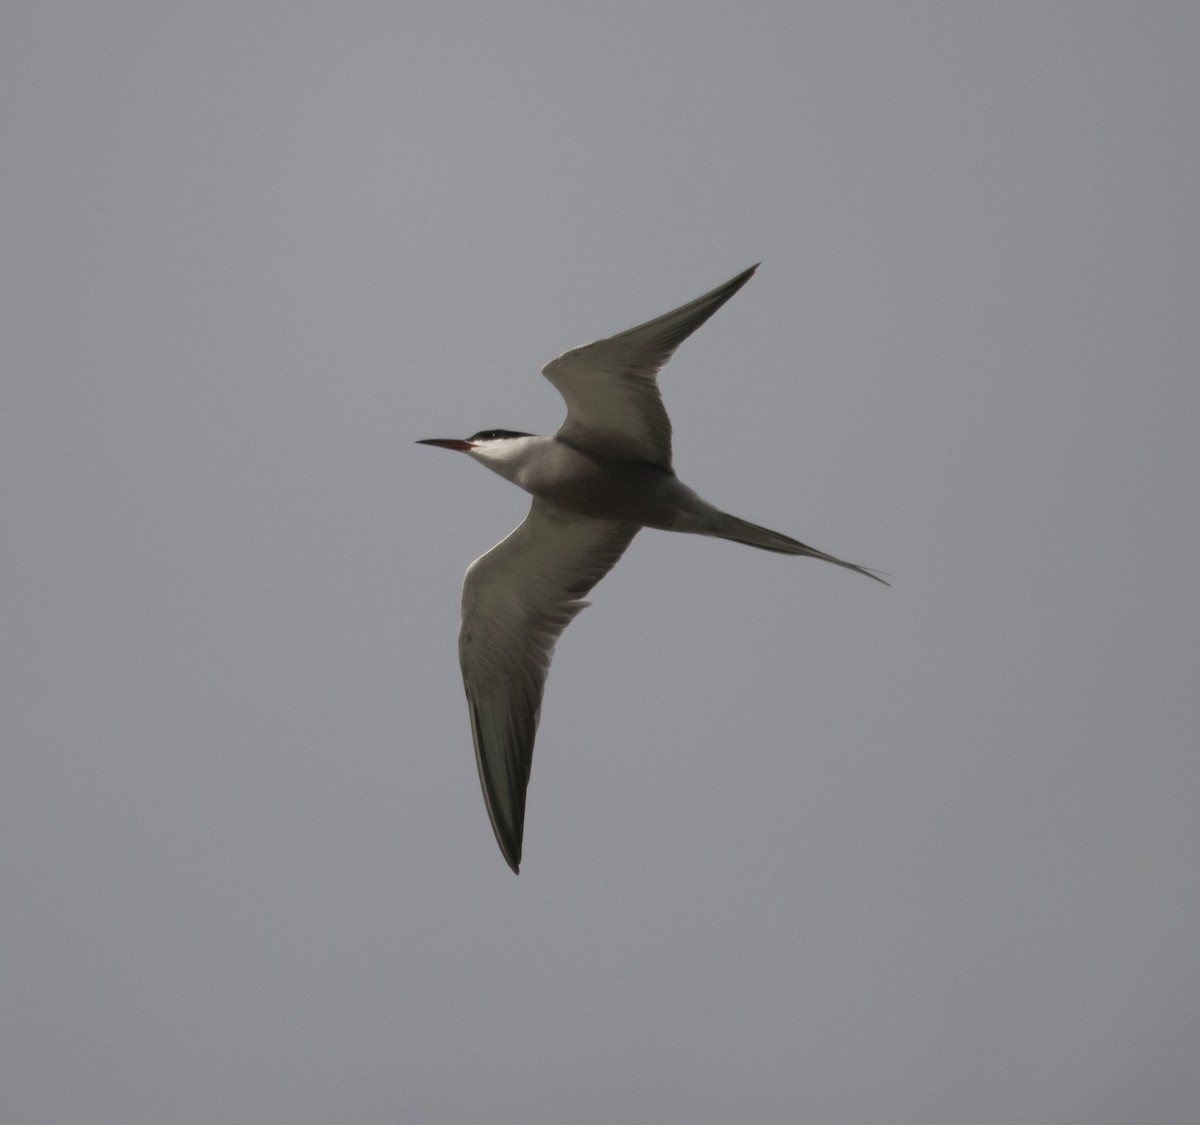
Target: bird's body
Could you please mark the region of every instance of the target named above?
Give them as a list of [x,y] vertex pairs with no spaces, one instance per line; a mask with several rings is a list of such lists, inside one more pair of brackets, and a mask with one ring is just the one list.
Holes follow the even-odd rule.
[[696,527],[680,527],[681,520],[698,519],[711,508],[669,470],[645,461],[633,461],[585,452],[552,436],[525,435],[506,440],[492,453],[482,453],[479,458],[487,467],[533,495],[570,513],[591,518],[634,522],[640,526],[665,530],[700,530]]
[[582,598],[607,573],[642,527],[719,537],[781,553],[814,557],[883,581],[870,571],[718,510],[677,479],[671,464],[670,425],[658,391],[656,375],[678,345],[744,285],[757,267],[752,267],[712,292],[644,325],[568,352],[549,363],[543,372],[565,397],[569,414],[556,436],[539,436],[503,430],[482,431],[467,439],[429,439],[424,443],[462,451],[534,496],[528,517],[513,533],[469,567],[464,584],[459,647],[476,755],[487,808],[501,850],[515,873],[519,869],[526,791],[544,684],[556,640],[573,616],[588,604]]

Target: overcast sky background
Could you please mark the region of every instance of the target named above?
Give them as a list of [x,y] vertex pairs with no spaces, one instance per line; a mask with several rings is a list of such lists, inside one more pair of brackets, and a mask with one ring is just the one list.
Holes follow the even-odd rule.
[[[1200,1120],[1200,593],[1200,389],[1200,9],[1193,3],[613,3],[7,4],[0,37],[3,132],[3,778],[0,801],[0,1117],[23,1125],[392,1122],[1178,1123]],[[526,497],[468,460],[412,443],[494,427],[552,432],[563,404],[537,371],[555,353],[668,311],[761,259],[757,276],[680,350],[663,377],[680,476],[718,506],[894,576],[893,590],[830,566],[690,537],[644,532],[560,644],[540,728],[520,878],[502,862],[479,793],[455,649],[462,572],[524,517]]]

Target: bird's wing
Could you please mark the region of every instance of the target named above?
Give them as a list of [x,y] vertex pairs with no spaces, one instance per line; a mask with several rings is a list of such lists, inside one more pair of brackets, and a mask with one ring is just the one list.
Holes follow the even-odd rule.
[[515,873],[521,857],[526,790],[544,686],[556,640],[575,615],[587,605],[584,596],[614,566],[638,530],[638,525],[576,516],[536,498],[525,521],[504,540],[469,566],[464,583],[459,649],[477,761],[485,802],[499,846]]
[[542,372],[566,399],[567,417],[556,436],[581,450],[614,458],[645,461],[669,469],[671,465],[671,426],[657,386],[657,374],[681,343],[750,280],[757,264],[705,295],[651,321],[621,333],[563,353],[544,367]]

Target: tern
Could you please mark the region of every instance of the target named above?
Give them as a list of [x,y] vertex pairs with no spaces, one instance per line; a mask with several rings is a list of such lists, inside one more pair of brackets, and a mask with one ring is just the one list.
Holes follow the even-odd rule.
[[462,452],[534,496],[526,519],[511,534],[469,566],[463,584],[459,652],[478,770],[487,811],[501,852],[515,874],[521,862],[526,795],[544,688],[555,644],[570,621],[588,604],[585,597],[618,561],[638,531],[645,527],[721,538],[780,553],[821,559],[887,584],[877,573],[716,509],[678,479],[672,467],[671,427],[657,384],[657,374],[681,344],[743,286],[756,271],[757,264],[708,293],[640,326],[565,352],[541,371],[567,402],[567,418],[553,437],[500,429],[483,430],[465,439],[426,439],[418,443]]

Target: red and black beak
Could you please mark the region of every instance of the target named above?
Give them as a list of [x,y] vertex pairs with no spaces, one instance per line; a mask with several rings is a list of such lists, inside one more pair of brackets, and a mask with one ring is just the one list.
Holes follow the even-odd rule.
[[425,444],[462,452],[469,452],[473,447],[470,441],[459,439],[421,439],[416,444]]

